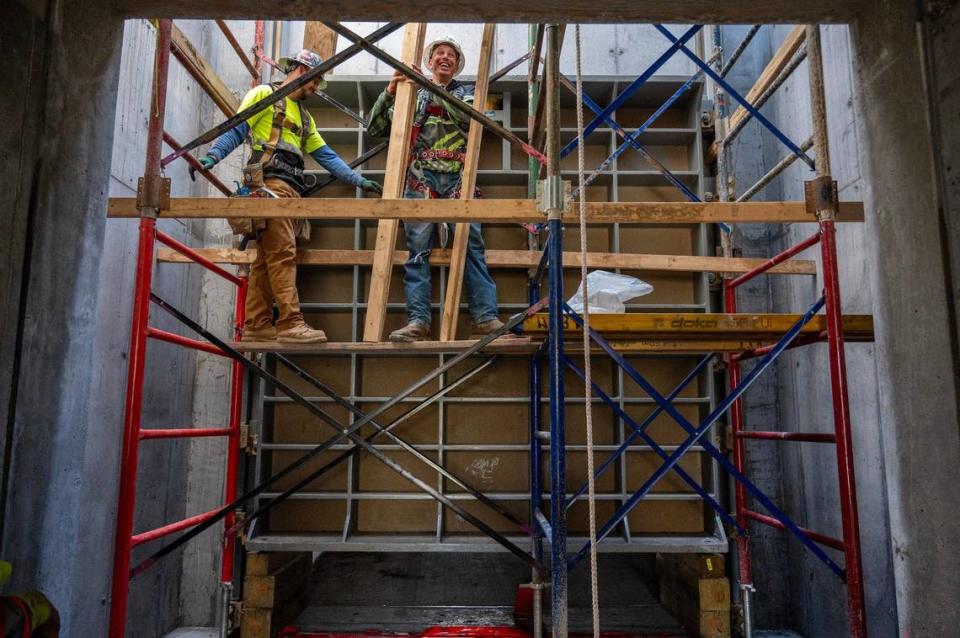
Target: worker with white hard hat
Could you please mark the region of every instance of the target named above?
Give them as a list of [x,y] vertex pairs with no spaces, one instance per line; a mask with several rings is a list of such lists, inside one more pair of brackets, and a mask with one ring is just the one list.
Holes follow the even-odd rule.
[[[425,89],[418,90],[404,197],[415,199],[459,199],[469,120],[463,112]],[[390,341],[406,342],[430,339],[432,286],[429,258],[438,228],[438,224],[403,221],[409,257],[405,264],[404,282],[406,291],[407,325],[390,333]],[[488,270],[480,224],[471,224],[464,273],[464,282],[475,337],[487,334],[503,326],[498,316],[496,285]],[[463,70],[465,62],[462,47],[453,37],[448,36],[431,41],[425,49],[423,64],[431,73],[433,81],[455,97],[469,104],[474,102],[474,86],[459,82],[454,78]],[[409,80],[397,71],[370,111],[367,124],[367,132],[374,137],[389,136],[397,85]],[[440,225],[441,243],[445,243],[446,225]],[[482,197],[478,188],[474,197]]]

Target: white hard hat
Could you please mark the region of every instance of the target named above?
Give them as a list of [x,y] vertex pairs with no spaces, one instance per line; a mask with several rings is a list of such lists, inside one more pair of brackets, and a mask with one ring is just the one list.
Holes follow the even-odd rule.
[[442,44],[448,45],[457,51],[458,63],[454,75],[459,74],[463,69],[465,65],[464,53],[458,41],[451,36],[444,36],[430,42],[424,49],[424,57],[423,64],[430,70],[430,59],[436,47]]

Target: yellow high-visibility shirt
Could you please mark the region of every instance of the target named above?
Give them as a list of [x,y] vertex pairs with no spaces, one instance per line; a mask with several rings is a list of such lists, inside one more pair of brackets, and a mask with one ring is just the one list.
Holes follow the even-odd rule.
[[[252,116],[246,120],[251,129],[251,133],[253,140],[252,146],[253,150],[262,150],[262,144],[270,139],[273,126],[274,108],[272,104],[271,106]],[[308,154],[326,145],[326,143],[318,131],[313,117],[308,113],[309,127],[305,145],[301,150]],[[274,89],[268,85],[260,85],[247,92],[238,110],[242,111],[273,93]],[[298,126],[302,126],[300,105],[290,98],[286,97],[285,113],[286,118]],[[301,137],[288,128],[283,127],[280,139],[298,149],[301,144]]]

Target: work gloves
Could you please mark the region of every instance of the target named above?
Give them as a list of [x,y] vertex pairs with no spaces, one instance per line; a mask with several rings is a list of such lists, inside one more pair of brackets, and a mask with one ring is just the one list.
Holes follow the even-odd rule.
[[382,195],[383,191],[382,186],[378,182],[368,179],[364,178],[361,182],[360,187],[363,191],[368,192],[374,193]]
[[[198,160],[204,170],[208,171],[214,167],[217,161],[214,157],[208,154]],[[189,175],[192,181],[197,181],[195,176],[198,169],[192,166],[189,169]]]

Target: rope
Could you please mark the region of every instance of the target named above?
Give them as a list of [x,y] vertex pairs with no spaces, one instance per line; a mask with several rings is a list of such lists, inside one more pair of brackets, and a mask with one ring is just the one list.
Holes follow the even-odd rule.
[[587,240],[583,103],[583,90],[581,60],[581,29],[578,23],[575,28],[576,58],[577,136],[579,207],[580,252],[583,297],[583,338],[584,358],[586,445],[588,489],[590,561],[592,620],[594,638],[600,638],[596,517],[594,454],[592,408],[592,377],[591,368],[590,325],[587,260]]

